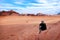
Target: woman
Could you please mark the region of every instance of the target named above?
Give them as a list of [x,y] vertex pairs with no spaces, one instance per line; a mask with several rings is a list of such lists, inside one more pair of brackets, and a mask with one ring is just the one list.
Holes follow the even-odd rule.
[[46,23],[43,22],[45,21],[41,21],[41,23],[39,25],[39,33],[40,35],[41,31],[43,31],[47,29],[46,27]]

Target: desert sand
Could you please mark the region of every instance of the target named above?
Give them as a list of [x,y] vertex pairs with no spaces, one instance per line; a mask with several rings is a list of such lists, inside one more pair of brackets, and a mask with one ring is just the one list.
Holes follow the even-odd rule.
[[[60,16],[0,16],[0,40],[60,40]],[[39,34],[38,35],[39,31],[39,24],[41,20],[44,20],[47,25],[47,30],[43,31]]]

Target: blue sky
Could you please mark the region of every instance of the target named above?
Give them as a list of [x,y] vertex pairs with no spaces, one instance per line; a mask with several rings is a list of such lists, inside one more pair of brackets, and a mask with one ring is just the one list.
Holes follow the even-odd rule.
[[0,0],[0,11],[3,10],[7,10],[5,11],[9,10],[13,10],[20,13],[34,13],[35,14],[41,12],[39,13],[50,14],[55,14],[59,12],[60,12],[60,0]]

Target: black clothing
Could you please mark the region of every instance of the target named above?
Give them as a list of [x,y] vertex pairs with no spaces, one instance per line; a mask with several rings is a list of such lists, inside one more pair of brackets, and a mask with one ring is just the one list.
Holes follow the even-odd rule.
[[41,23],[40,25],[39,23],[39,30],[43,30],[42,31],[47,29],[46,26],[46,24],[45,23]]

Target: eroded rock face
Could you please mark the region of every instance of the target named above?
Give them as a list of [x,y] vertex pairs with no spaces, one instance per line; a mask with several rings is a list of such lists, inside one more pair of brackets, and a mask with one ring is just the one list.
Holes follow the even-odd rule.
[[30,13],[26,14],[20,14],[12,10],[8,11],[3,11],[5,10],[1,11],[0,12],[0,16],[7,16],[11,15],[20,16],[48,16],[46,14],[38,13],[36,15],[34,14],[28,14]]
[[0,11],[0,16],[3,16],[14,15],[16,16],[17,14],[17,16],[20,15],[20,14],[12,10],[8,11]]

